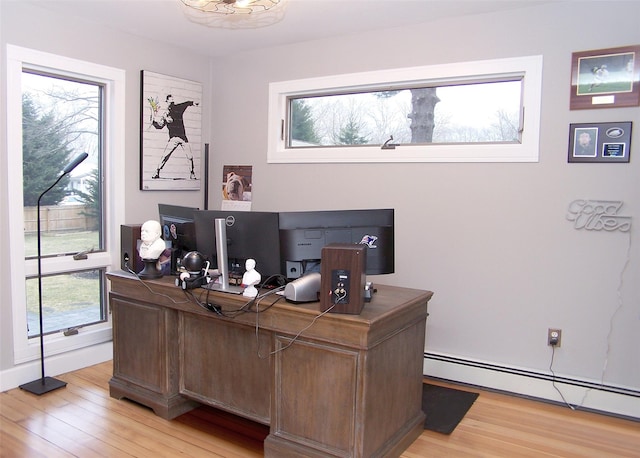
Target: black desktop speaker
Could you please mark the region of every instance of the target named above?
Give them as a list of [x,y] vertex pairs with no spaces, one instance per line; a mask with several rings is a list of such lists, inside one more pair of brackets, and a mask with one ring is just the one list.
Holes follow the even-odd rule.
[[364,291],[366,280],[366,254],[367,246],[360,244],[350,244],[332,243],[322,248],[321,268],[320,311],[325,311],[330,309],[330,313],[360,314],[364,305]]
[[126,271],[131,270],[136,273],[141,272],[144,268],[144,264],[139,255],[138,250],[139,243],[141,240],[141,225],[121,225],[121,269]]

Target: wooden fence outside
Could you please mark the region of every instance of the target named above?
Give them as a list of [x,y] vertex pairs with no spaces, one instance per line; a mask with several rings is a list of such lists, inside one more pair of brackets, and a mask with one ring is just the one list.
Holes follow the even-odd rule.
[[[41,228],[42,232],[53,232],[57,231],[64,232],[76,231],[95,230],[97,223],[96,218],[85,214],[87,211],[87,206],[83,204],[79,205],[55,206],[41,206]],[[37,233],[37,207],[25,207],[24,211],[25,233]]]

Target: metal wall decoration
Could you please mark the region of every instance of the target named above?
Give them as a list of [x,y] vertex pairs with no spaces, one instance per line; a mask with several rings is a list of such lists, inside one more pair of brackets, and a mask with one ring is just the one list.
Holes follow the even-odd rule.
[[618,214],[623,205],[623,201],[592,200],[590,199],[579,199],[570,203],[566,216],[568,220],[574,222],[574,228],[578,230],[599,231],[606,231],[610,232],[614,231],[627,232],[631,230],[632,218],[629,216],[622,216]]
[[140,190],[199,190],[201,181],[202,133],[202,83],[177,78],[143,70],[141,74],[141,124],[140,147]]

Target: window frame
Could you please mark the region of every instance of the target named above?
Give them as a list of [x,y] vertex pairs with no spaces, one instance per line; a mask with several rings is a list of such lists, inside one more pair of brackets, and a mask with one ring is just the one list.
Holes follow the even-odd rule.
[[[542,55],[404,68],[338,75],[269,83],[268,139],[267,163],[421,162],[539,162],[539,140],[542,86]],[[379,146],[363,146],[299,147],[287,148],[288,108],[289,99],[293,97],[305,97],[368,90],[389,90],[426,84],[431,86],[493,81],[522,77],[523,82],[522,97],[523,114],[521,143],[443,144],[439,143],[410,145],[404,144],[392,150],[384,150]]]
[[[6,45],[7,65],[7,151],[14,152],[7,157],[8,174],[7,178],[10,245],[8,258],[11,266],[10,293],[12,300],[12,313],[14,356],[14,365],[34,360],[40,357],[39,339],[28,338],[27,329],[25,278],[37,276],[37,259],[26,260],[24,254],[24,231],[22,165],[22,97],[21,76],[24,69],[98,83],[104,86],[104,117],[102,175],[104,215],[104,250],[88,254],[88,258],[70,270],[66,260],[60,257],[42,258],[42,276],[46,275],[92,269],[110,270],[119,268],[119,228],[124,220],[124,207],[120,204],[124,201],[125,101],[125,71],[111,67],[12,45]],[[108,289],[103,285],[107,310],[107,321],[82,328],[78,334],[69,336],[57,333],[44,336],[45,353],[49,356],[75,350],[112,340],[111,318],[108,308]]]

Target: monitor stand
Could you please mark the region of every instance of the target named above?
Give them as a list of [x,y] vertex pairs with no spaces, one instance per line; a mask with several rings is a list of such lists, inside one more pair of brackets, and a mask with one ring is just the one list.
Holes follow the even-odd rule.
[[215,226],[216,242],[216,252],[218,264],[218,270],[220,275],[216,281],[213,281],[203,286],[205,289],[239,295],[243,293],[244,289],[240,286],[229,284],[229,271],[228,266],[227,243],[226,228],[225,219],[221,218],[216,218],[214,222]]
[[220,283],[214,281],[202,286],[203,288],[208,290],[221,292],[233,294],[240,295],[244,292],[244,288],[240,286],[232,285],[227,285],[226,287]]

